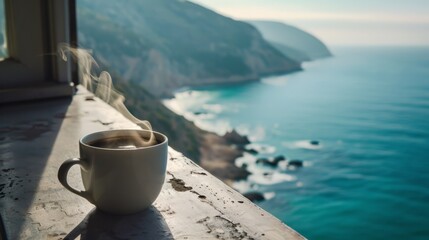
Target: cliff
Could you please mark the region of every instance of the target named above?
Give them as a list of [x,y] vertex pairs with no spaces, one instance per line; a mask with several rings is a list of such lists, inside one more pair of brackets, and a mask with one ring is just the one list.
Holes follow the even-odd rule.
[[311,34],[293,26],[284,23],[272,21],[247,21],[257,28],[262,34],[264,38],[268,41],[276,48],[290,58],[298,62],[309,61],[331,56],[331,53],[325,44],[317,38]]
[[125,79],[134,81],[138,85],[143,86],[155,96],[169,96],[173,90],[185,86],[192,86],[223,83],[235,83],[253,80],[258,80],[260,76],[300,70],[300,64],[288,58],[265,40],[255,27],[250,24],[228,18],[208,9],[188,1],[166,0],[128,0],[125,5],[123,1],[106,0],[78,1],[78,20],[79,40],[81,47],[93,49],[96,56]]

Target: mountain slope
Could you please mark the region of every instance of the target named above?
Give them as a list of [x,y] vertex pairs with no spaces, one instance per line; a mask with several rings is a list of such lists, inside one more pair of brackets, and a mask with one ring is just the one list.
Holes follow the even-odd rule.
[[270,41],[267,42],[270,42],[272,46],[276,48],[285,55],[294,60],[298,62],[302,62],[314,60],[315,59],[310,58],[306,53],[300,50],[298,50],[294,48],[281,43],[274,42]]
[[256,27],[262,34],[264,38],[286,55],[299,62],[317,59],[332,56],[326,45],[314,36],[302,30],[290,25],[279,22],[271,21],[247,21]]
[[78,18],[79,40],[82,47],[93,49],[96,56],[126,79],[132,79],[149,90],[154,96],[169,95],[171,91],[180,87],[221,83],[231,83],[258,79],[263,75],[280,73],[299,70],[300,64],[284,56],[281,52],[270,45],[254,27],[249,24],[227,18],[201,6],[187,1],[167,0],[129,0],[125,2],[110,0],[83,0],[78,2]]

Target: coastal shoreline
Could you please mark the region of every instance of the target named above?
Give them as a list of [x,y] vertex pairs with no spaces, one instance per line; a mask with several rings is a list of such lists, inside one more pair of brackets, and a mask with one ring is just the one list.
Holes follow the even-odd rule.
[[285,70],[281,70],[269,72],[261,73],[257,74],[257,76],[245,76],[235,77],[215,78],[211,80],[207,80],[199,82],[188,83],[182,86],[175,87],[172,89],[167,89],[166,92],[162,93],[159,98],[162,100],[174,98],[175,93],[185,91],[191,89],[199,89],[218,86],[220,87],[225,86],[225,87],[237,85],[247,84],[249,83],[261,81],[262,78],[270,77],[283,76],[281,75],[291,74],[303,71],[302,64],[301,66],[301,62],[297,68]]
[[[204,131],[202,134],[202,138],[200,148],[201,157],[200,158],[199,165],[224,182],[228,185],[232,187],[234,181],[241,180],[245,180],[251,173],[244,168],[240,168],[235,165],[236,159],[242,156],[245,151],[244,146],[249,143],[247,137],[239,135],[234,129],[223,136],[220,136],[214,133]],[[232,134],[235,138],[231,138]]]

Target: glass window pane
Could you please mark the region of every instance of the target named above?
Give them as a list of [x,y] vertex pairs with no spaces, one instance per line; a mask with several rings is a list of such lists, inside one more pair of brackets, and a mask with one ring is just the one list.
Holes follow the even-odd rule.
[[4,4],[4,0],[0,0],[0,59],[5,58],[8,56],[6,45],[6,36],[5,19]]

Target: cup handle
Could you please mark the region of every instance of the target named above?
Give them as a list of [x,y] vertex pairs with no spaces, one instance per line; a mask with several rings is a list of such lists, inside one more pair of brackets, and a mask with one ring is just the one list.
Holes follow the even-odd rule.
[[78,195],[86,199],[90,202],[93,203],[92,199],[90,195],[87,191],[80,191],[73,188],[68,184],[67,180],[67,176],[69,171],[72,166],[76,164],[80,165],[84,168],[86,169],[88,165],[84,162],[79,159],[81,158],[73,158],[67,160],[63,162],[59,169],[58,174],[58,178],[60,182],[65,188],[73,193]]

